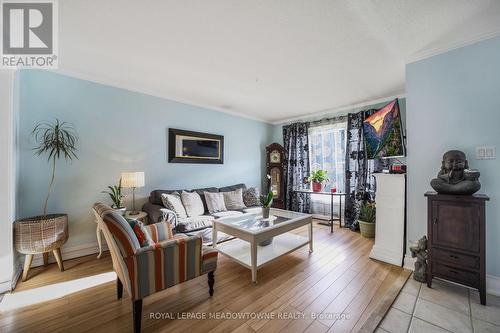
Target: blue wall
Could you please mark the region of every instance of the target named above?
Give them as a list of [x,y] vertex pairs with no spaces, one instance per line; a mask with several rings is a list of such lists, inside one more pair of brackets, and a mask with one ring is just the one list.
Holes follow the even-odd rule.
[[[145,171],[146,187],[137,190],[140,207],[151,190],[221,186],[242,182],[250,186],[260,187],[265,166],[263,149],[269,143],[272,129],[271,125],[227,114],[65,76],[43,71],[21,71],[20,76],[20,131],[19,154],[20,160],[17,217],[23,217],[40,214],[49,180],[50,169],[45,157],[34,156],[31,150],[34,144],[29,134],[37,122],[56,118],[73,123],[80,137],[78,159],[69,164],[62,161],[58,162],[56,184],[49,205],[49,212],[64,212],[70,214],[70,236],[68,247],[95,241],[95,228],[90,209],[95,201],[110,201],[105,195],[100,193],[107,185],[116,183],[122,171]],[[169,127],[225,135],[224,165],[182,164],[167,164],[167,131]]]
[[424,198],[424,192],[431,189],[429,181],[437,175],[443,153],[451,149],[460,149],[466,153],[471,167],[480,169],[482,188],[480,192],[490,195],[491,200],[487,205],[487,273],[500,277],[500,262],[498,258],[498,247],[500,236],[500,194],[500,164],[498,160],[475,160],[475,146],[500,146],[499,126],[500,122],[500,38],[495,38],[407,65],[406,70],[408,153],[408,202],[409,240],[416,240],[426,233],[426,202]]

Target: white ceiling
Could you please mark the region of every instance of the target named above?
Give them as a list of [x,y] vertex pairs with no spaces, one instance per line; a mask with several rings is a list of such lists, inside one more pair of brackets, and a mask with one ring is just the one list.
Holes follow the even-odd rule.
[[274,123],[302,115],[346,106],[405,93],[405,63],[500,33],[500,0],[372,0],[343,1],[323,0],[209,0],[146,1],[100,0],[59,1],[59,68],[61,73],[192,104],[216,109]]

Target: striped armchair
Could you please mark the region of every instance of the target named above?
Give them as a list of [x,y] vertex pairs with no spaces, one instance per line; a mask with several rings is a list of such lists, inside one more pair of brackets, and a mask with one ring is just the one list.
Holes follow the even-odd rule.
[[112,257],[113,267],[117,275],[117,296],[119,300],[122,296],[124,286],[133,303],[133,312],[134,332],[140,332],[141,328],[142,306],[142,299],[147,296],[204,274],[208,274],[209,295],[213,296],[214,274],[217,264],[217,251],[212,248],[203,247],[201,236],[188,236],[181,234],[173,235],[171,223],[165,222],[144,226],[153,244],[141,247],[141,246],[130,224],[118,213],[108,206],[100,203],[95,203],[93,209],[96,219],[104,235]]

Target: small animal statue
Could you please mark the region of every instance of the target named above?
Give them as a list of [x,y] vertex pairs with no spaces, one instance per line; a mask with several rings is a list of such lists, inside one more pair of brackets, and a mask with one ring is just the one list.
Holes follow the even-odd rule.
[[427,238],[428,237],[424,236],[420,239],[419,239],[416,245],[410,247],[412,257],[417,259],[415,263],[415,269],[413,275],[414,279],[417,281],[426,283],[427,279],[427,261],[426,263],[427,257]]

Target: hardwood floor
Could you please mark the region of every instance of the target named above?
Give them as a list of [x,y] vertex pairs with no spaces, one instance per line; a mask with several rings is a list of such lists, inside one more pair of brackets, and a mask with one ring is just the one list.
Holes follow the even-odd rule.
[[[215,292],[213,298],[209,298],[206,275],[187,282],[144,299],[142,326],[144,332],[342,332],[358,331],[369,332],[374,330],[408,278],[409,271],[367,258],[373,242],[342,227],[331,234],[328,227],[314,224],[314,252],[309,255],[307,246],[277,260],[260,269],[258,273],[259,284],[251,285],[251,274],[249,270],[220,255],[215,278]],[[132,304],[125,293],[123,300],[116,300],[115,280],[110,257],[107,251],[99,261],[93,256],[64,261],[66,271],[60,272],[55,264],[30,270],[29,281],[19,283],[14,293],[6,296],[0,306],[0,332],[128,332],[132,330]],[[308,230],[304,228],[297,231],[306,234]]]

